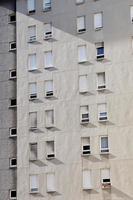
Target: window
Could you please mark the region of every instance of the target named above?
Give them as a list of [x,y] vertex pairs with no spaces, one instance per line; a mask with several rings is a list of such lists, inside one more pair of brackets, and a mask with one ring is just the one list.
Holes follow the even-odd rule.
[[49,80],[45,81],[45,96],[48,98],[53,97],[53,80]]
[[82,140],[82,154],[83,156],[87,156],[91,154],[90,143],[90,137],[83,137]]
[[47,11],[51,10],[51,0],[43,0],[43,7],[44,11]]
[[87,105],[83,106],[80,106],[80,120],[81,124],[88,124],[89,122],[89,106]]
[[133,6],[130,6],[130,11],[131,23],[133,23]]
[[34,24],[33,26],[29,26],[28,29],[28,41],[31,42],[35,42],[36,40],[36,26]]
[[103,155],[105,152],[105,154],[109,152],[108,138],[108,136],[101,136],[100,139],[100,151]]
[[55,178],[55,174],[53,173],[47,173],[47,192],[55,192],[56,190]]
[[27,5],[28,3],[27,7],[28,5],[28,12],[30,13],[34,13],[35,11],[35,0],[27,0]]
[[53,56],[52,51],[47,51],[49,52],[45,52],[44,57],[45,65],[45,69],[48,69],[53,67]]
[[32,71],[37,70],[36,56],[36,54],[30,54],[28,57],[28,65],[29,71]]
[[101,73],[97,73],[97,89],[101,91],[102,90],[106,89],[106,85],[105,76],[105,72],[99,72]]
[[103,104],[98,104],[98,117],[99,121],[103,122],[101,121],[105,122],[103,121],[107,121],[108,117],[107,116],[107,104],[105,103],[101,103]]
[[9,22],[12,23],[16,22],[16,14],[14,13],[12,14],[10,14],[9,17]]
[[83,189],[86,190],[92,189],[92,185],[91,174],[91,170],[83,170]]
[[37,159],[37,143],[31,143],[30,146],[30,161],[36,161]]
[[10,79],[16,79],[16,69],[12,69],[11,71],[10,69],[9,75]]
[[30,124],[30,128],[33,129],[37,129],[37,112],[31,112],[30,114],[29,112]]
[[102,17],[103,13],[101,12],[99,13],[94,14],[94,29],[97,30],[101,29],[103,26],[103,18],[102,20],[103,16]]
[[10,189],[10,199],[12,200],[16,200],[17,198],[17,194],[16,190],[12,189],[11,191]]
[[17,164],[17,159],[15,158],[10,158],[9,162],[10,160],[10,168],[16,168]]
[[87,31],[86,30],[85,20],[85,16],[79,16],[81,17],[77,17],[77,32],[80,33]]
[[87,93],[88,91],[88,76],[86,75],[80,75],[79,78],[79,92],[82,93]]
[[110,188],[111,184],[110,177],[110,169],[101,169],[101,177],[102,189],[105,189],[108,188],[106,189]]
[[47,110],[46,112],[45,110],[46,120],[46,128],[49,128],[54,126],[54,110]]
[[15,51],[16,49],[16,42],[11,42],[10,41],[9,46],[10,51]]
[[47,158],[47,159],[51,159],[55,158],[55,152],[54,145],[54,141],[47,141],[46,144]]
[[81,4],[85,2],[85,0],[76,0],[76,4]]
[[82,46],[78,46],[78,61],[79,63],[83,63],[87,61],[87,52],[86,45],[80,45]]
[[47,40],[52,38],[52,24],[50,23],[48,24],[44,24],[44,39]]
[[16,137],[17,135],[17,130],[15,126],[14,128],[10,128],[9,131],[10,133],[10,137]]
[[15,98],[11,99],[10,100],[10,107],[14,108],[15,107],[17,106],[17,102]]
[[103,60],[104,58],[104,42],[98,42],[100,43],[96,43],[97,57],[96,55],[97,60]]
[[39,191],[39,179],[38,175],[30,175],[30,193],[38,193]]
[[35,83],[29,83],[29,97],[32,101],[33,100],[37,98],[37,84]]

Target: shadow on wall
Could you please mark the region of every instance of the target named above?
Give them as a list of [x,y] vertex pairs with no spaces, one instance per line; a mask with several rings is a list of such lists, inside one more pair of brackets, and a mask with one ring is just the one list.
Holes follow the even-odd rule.
[[[53,1],[52,2],[54,9],[48,12],[44,12],[42,6],[43,8],[43,0],[37,0],[36,9],[36,10],[35,14],[28,14],[27,8],[27,4],[26,0],[2,0],[0,2],[0,7],[6,8],[10,10],[14,11],[14,8],[16,8],[15,3],[17,1],[17,12],[18,12],[24,15],[27,15],[34,19],[44,23],[50,23],[52,20],[52,25],[57,29],[81,39],[93,44],[97,42],[100,40],[107,39],[108,41],[121,40],[121,38],[127,37],[127,32],[125,28],[125,23],[119,23],[119,20],[116,20],[118,16],[120,20],[123,15],[123,10],[119,9],[119,17],[118,15],[118,9],[121,5],[125,5],[125,9],[127,5],[127,4],[125,0],[123,0],[116,2],[116,0],[104,1],[89,1],[84,4],[80,5],[76,5],[76,0],[63,0],[58,0],[58,4]],[[95,31],[93,26],[93,17],[92,10],[94,13],[98,10],[99,12],[103,11],[106,15],[106,13],[108,14],[107,18],[111,17],[113,23],[108,23],[108,19],[104,18],[103,21],[103,25],[104,25],[103,29],[98,29],[100,30]],[[76,21],[76,17],[80,16],[84,16],[82,15],[86,16],[85,18],[86,26],[86,30],[89,30],[89,34],[88,31],[87,31],[82,34],[83,33],[77,33]],[[11,2],[13,2],[12,6],[8,3],[9,2],[13,1]],[[104,37],[104,33],[106,33],[106,38]],[[99,11],[99,7],[103,9]],[[117,30],[113,33],[112,30]],[[112,14],[112,8],[113,10],[113,17]],[[105,2],[107,2],[106,6]],[[88,9],[86,8],[88,5]]]

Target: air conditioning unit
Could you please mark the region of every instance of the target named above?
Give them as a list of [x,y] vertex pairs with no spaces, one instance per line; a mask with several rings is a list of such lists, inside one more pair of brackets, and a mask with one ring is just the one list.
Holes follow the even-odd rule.
[[111,188],[111,184],[110,179],[103,179],[102,185],[102,189],[110,189]]
[[44,39],[47,40],[51,39],[52,37],[52,32],[50,31],[51,32],[46,32],[44,35]]
[[100,151],[101,154],[108,154],[109,152],[109,148],[102,148]]
[[84,124],[89,123],[89,113],[84,113],[86,114],[82,114],[81,124]]
[[29,39],[30,44],[31,43],[36,41],[36,36],[31,36]]
[[46,94],[47,99],[48,98],[53,97],[53,91],[47,91]]
[[30,193],[34,193],[34,194],[39,192],[39,189],[37,188],[31,188],[30,191]]
[[97,60],[100,61],[98,60],[103,60],[104,58],[104,54],[101,54],[97,55]]
[[83,149],[82,154],[84,156],[90,155],[91,154],[90,145],[86,144],[87,145],[83,145]]
[[107,113],[108,112],[100,112],[99,115],[99,121],[107,121],[108,120]]
[[30,94],[30,100],[38,99],[37,98],[37,94],[36,93],[34,94]]
[[53,153],[49,154],[47,154],[47,159],[49,160],[55,158],[55,154]]
[[85,32],[86,31],[85,27],[84,29],[78,29],[77,32],[80,33]]
[[106,85],[104,84],[102,85],[98,85],[98,91],[101,91],[106,89]]

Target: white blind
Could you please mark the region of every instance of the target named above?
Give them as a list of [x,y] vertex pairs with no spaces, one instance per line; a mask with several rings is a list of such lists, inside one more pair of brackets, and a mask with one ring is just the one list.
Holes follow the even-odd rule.
[[105,85],[105,72],[101,72],[103,73],[99,73],[97,74],[98,78],[98,85]]
[[36,175],[31,175],[30,178],[30,189],[31,191],[35,189],[38,189],[39,187],[39,183],[38,176]]
[[92,187],[91,174],[91,170],[83,170],[83,189],[91,189]]
[[45,81],[45,90],[46,92],[53,91],[53,81],[51,80],[47,80],[49,81]]
[[108,148],[108,136],[102,136],[101,139],[101,149],[106,148]]
[[27,0],[28,2],[28,11],[32,11],[35,10],[35,0]]
[[34,144],[30,144],[30,159],[37,159],[37,143],[32,143]]
[[94,27],[95,29],[103,27],[102,26],[102,13],[97,13],[95,14],[94,15]]
[[46,113],[46,125],[49,125],[54,124],[54,111],[52,110],[48,110],[44,113]]
[[51,32],[52,32],[52,25],[49,23],[50,24],[46,23],[48,24],[44,24],[44,32],[45,34]]
[[86,106],[82,106],[80,107],[80,111],[81,115],[89,112],[89,108],[87,104]]
[[29,86],[29,93],[32,94],[36,94],[37,92],[37,84],[35,83],[30,83]]
[[104,179],[110,179],[110,169],[101,169],[101,177],[102,181]]
[[90,144],[90,137],[83,137],[82,140],[82,145],[85,145]]
[[81,45],[83,46],[78,46],[78,62],[83,62],[87,61],[87,54],[86,45]]
[[31,37],[35,37],[36,35],[36,26],[35,25],[33,26],[29,26],[28,28],[28,32],[29,40]]
[[45,57],[44,55],[45,63],[45,68],[50,67],[54,66],[53,65],[53,58],[52,51],[47,51],[49,52],[45,52]]
[[98,104],[98,111],[99,113],[104,112],[106,112],[106,103],[101,103],[103,104]]
[[47,176],[47,191],[50,192],[50,191],[53,192],[51,191],[56,191],[55,180],[55,174],[53,173],[48,173]]
[[30,127],[34,128],[37,127],[37,112],[32,112],[29,114],[30,120]]
[[79,77],[79,92],[87,92],[88,90],[88,79],[87,75],[82,75],[80,76]]
[[46,145],[47,154],[53,154],[54,152],[54,141],[48,141],[47,140]]
[[131,22],[133,22],[133,6],[130,6],[130,12]]
[[37,69],[36,60],[36,54],[30,54],[28,58],[28,65],[30,70],[32,70]]
[[85,16],[79,16],[81,17],[77,17],[77,31],[84,29],[85,29]]

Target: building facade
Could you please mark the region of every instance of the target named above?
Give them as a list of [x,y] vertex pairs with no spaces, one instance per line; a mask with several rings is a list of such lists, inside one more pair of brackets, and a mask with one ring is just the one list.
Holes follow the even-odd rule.
[[[7,108],[0,112],[6,113],[12,122],[7,122],[6,132],[2,133],[1,145],[6,142],[8,145],[8,154],[2,156],[8,160],[12,158],[16,159],[16,137],[10,138],[9,133],[10,127],[15,128],[16,124],[14,115],[8,115],[16,113],[15,109],[15,81],[8,78],[8,73],[17,66],[17,171],[17,187],[13,169],[8,168],[7,173],[13,174],[13,183],[8,187],[6,187],[6,179],[4,183],[7,193],[10,199],[48,199],[61,200],[76,199],[85,200],[89,199],[94,200],[133,200],[133,174],[132,170],[133,166],[133,157],[132,140],[133,124],[132,120],[133,90],[132,82],[133,78],[133,72],[132,68],[133,62],[132,56],[133,52],[133,0],[60,0],[56,1],[46,0],[16,0],[16,40],[15,37],[15,25],[7,21],[1,25],[1,29],[0,40],[5,40],[9,48],[16,44],[17,53],[9,51],[6,47],[7,56],[12,56],[10,61],[2,56],[0,65],[3,73],[7,75],[4,81],[10,88],[12,85],[11,91],[6,92],[5,98],[7,101],[2,102]],[[9,5],[12,1],[7,1],[4,5],[4,16],[8,17],[13,14],[14,9],[10,9]],[[4,27],[13,29],[13,32],[9,31],[4,34]],[[10,195],[10,189],[14,190],[13,196]],[[13,105],[8,105],[11,98]],[[4,52],[4,46],[0,51]],[[7,70],[3,72],[5,65]],[[5,172],[1,171],[2,177]],[[7,149],[5,146],[1,149]],[[17,191],[15,196],[15,187]]]
[[0,60],[0,94],[1,92],[0,99],[0,199],[10,199],[10,197],[16,195],[16,120],[17,116],[16,109],[16,104],[14,104],[16,97],[16,54],[15,47],[16,35],[15,16],[16,2],[12,0],[13,1],[4,1],[4,0],[0,2]]

